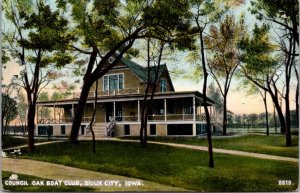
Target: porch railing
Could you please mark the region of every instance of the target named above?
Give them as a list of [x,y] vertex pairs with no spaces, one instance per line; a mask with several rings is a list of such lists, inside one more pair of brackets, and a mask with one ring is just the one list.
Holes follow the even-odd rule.
[[115,118],[112,118],[109,124],[107,125],[106,130],[107,136],[112,136],[113,131],[114,133],[115,125]]
[[138,121],[138,116],[116,116],[115,119],[116,122],[121,122],[125,121],[132,122]]
[[[65,123],[69,123],[73,122],[73,118],[71,117],[67,117],[69,118],[52,119],[38,119],[38,124],[56,124]],[[82,119],[82,123],[89,123],[91,121],[92,117],[83,117]]]
[[[106,96],[121,95],[125,95],[140,94],[144,94],[144,88],[136,87],[138,88],[130,88],[118,90],[110,90],[102,91],[98,91],[98,96]],[[73,98],[79,98],[80,94],[81,93],[73,93]],[[92,91],[91,93],[90,91],[88,97],[93,97],[95,96],[95,92]]]
[[[193,114],[167,114],[166,117],[166,121],[193,121]],[[72,123],[73,119],[72,117],[67,117],[69,118],[55,119],[39,119],[38,124],[55,124]],[[139,120],[137,115],[133,116],[117,116],[114,118],[114,122],[138,122],[138,120]],[[148,121],[151,122],[157,122],[157,121],[161,122],[165,121],[165,115],[149,115],[148,117]],[[196,121],[201,121],[205,122],[206,121],[204,113],[200,115],[196,115]],[[82,122],[83,123],[90,123],[92,117],[83,117]],[[211,117],[211,121],[213,121],[216,119],[213,117]]]

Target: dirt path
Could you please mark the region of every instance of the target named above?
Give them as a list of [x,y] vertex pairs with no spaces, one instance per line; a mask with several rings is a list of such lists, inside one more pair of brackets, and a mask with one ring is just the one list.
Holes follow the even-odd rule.
[[[246,152],[247,151],[229,150],[225,149],[213,148],[213,152],[216,153],[221,153],[235,155],[251,157],[263,159],[273,160],[284,161],[294,162],[298,163],[299,159],[297,158],[287,157],[271,155],[258,153]],[[185,148],[197,150],[202,151],[208,151],[208,148],[205,146],[201,146],[182,144],[172,143],[160,142],[148,141],[148,143],[156,144],[165,145],[173,147]],[[133,142],[139,142],[139,140],[128,140],[116,138],[99,138],[96,140],[112,140],[116,141]],[[81,138],[81,140],[89,140],[89,138]]]
[[[67,180],[80,181],[83,185],[84,181],[102,181],[102,186],[88,186],[93,188],[97,191],[188,191],[183,189],[164,185],[147,181],[126,177],[122,176],[114,175],[86,170],[55,164],[44,162],[25,159],[2,158],[2,170],[4,171],[13,172],[21,174],[30,175],[42,178],[57,180],[62,180],[63,182]],[[125,181],[131,181],[140,182],[144,185],[138,186],[125,186]],[[115,186],[107,186],[109,181],[117,180],[121,183]],[[121,184],[121,187],[118,185]]]

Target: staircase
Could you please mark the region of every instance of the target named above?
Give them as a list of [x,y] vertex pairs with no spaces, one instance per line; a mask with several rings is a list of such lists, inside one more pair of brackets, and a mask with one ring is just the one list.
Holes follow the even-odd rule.
[[[93,130],[96,138],[97,137],[107,137],[107,132],[106,128],[108,124],[109,123],[94,123],[92,129],[93,127]],[[87,128],[87,132],[85,136],[86,137],[92,137],[92,134],[90,130],[88,129]]]

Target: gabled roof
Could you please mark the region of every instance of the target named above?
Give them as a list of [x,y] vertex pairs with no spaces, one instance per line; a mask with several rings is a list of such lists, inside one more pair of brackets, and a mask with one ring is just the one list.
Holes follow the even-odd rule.
[[[121,60],[121,61],[131,69],[131,71],[135,73],[139,78],[145,82],[147,82],[148,76],[148,67],[144,67],[130,60],[123,57]],[[159,70],[157,66],[154,66],[150,67],[150,80],[154,80],[155,78],[155,74],[158,70],[158,79],[160,78],[165,69],[166,71],[167,69],[167,68],[166,64],[161,64],[159,68]]]

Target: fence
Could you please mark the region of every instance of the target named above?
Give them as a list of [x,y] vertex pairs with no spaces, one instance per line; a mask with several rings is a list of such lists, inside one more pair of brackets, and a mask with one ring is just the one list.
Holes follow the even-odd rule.
[[[242,128],[244,127],[236,128],[228,127],[227,130],[229,132],[246,133],[266,133],[267,131],[265,127],[248,127]],[[274,134],[280,134],[281,132],[281,131],[280,127],[274,128],[276,127],[270,127],[269,129],[269,133]],[[291,129],[292,134],[293,133],[297,133],[299,130],[299,128],[293,127]]]

